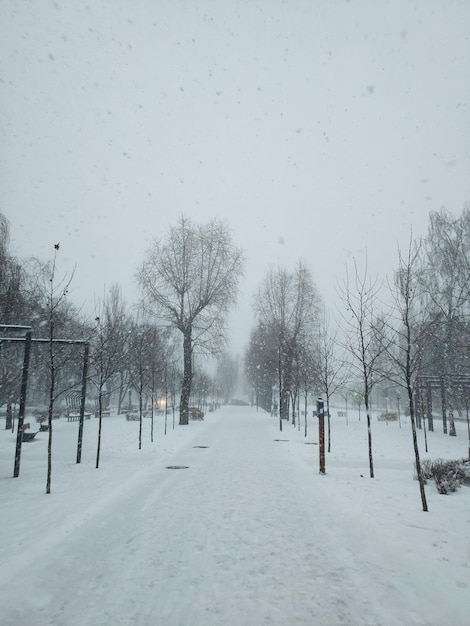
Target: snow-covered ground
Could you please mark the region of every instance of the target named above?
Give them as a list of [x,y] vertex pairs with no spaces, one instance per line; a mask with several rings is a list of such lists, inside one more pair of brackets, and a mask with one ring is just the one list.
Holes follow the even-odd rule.
[[[156,423],[154,444],[150,442],[150,420],[144,420],[143,450],[138,450],[138,424],[115,415],[104,419],[101,467],[95,470],[97,419],[86,421],[82,463],[75,464],[78,424],[61,419],[54,423],[54,452],[52,494],[45,495],[47,433],[39,433],[33,442],[23,444],[20,478],[12,479],[15,434],[0,430],[0,622],[2,626],[131,626],[382,625],[435,625],[466,626],[470,621],[470,489],[464,488],[449,496],[439,495],[432,483],[426,489],[430,512],[422,512],[417,482],[413,478],[413,455],[409,422],[387,424],[373,419],[375,479],[368,478],[366,420],[350,410],[348,420],[332,412],[332,451],[326,457],[326,476],[318,473],[318,422],[310,417],[308,438],[288,423],[280,434],[277,419],[253,408],[228,406],[206,416],[206,420],[163,432],[162,417]],[[467,455],[466,424],[460,424],[457,439],[443,435],[438,429],[429,435],[429,455],[425,454],[421,431],[422,458],[462,458]],[[166,469],[181,464],[188,469]]]

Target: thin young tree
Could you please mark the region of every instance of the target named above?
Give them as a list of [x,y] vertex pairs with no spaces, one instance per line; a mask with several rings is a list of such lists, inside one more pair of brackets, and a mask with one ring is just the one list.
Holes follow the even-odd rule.
[[56,382],[58,368],[56,355],[57,351],[54,341],[56,337],[56,332],[57,316],[66,298],[73,276],[63,277],[56,282],[56,273],[57,255],[59,250],[60,244],[58,243],[54,245],[54,252],[52,262],[49,271],[46,308],[47,314],[48,340],[49,397],[48,408],[48,432],[47,465],[46,494],[51,494],[52,462],[53,423],[54,405],[56,398]]
[[367,424],[369,469],[370,477],[374,478],[374,472],[372,440],[370,406],[372,389],[380,378],[380,372],[379,365],[384,353],[382,338],[384,327],[383,320],[376,313],[379,289],[377,284],[377,280],[371,281],[368,275],[367,262],[361,275],[354,259],[354,274],[351,285],[349,274],[340,290],[340,294],[346,307],[346,311],[343,316],[345,326],[346,346],[352,357],[352,374],[360,380],[362,385],[362,395],[365,407]]
[[422,350],[423,338],[429,333],[423,308],[422,292],[420,288],[422,284],[421,276],[423,269],[421,250],[421,242],[412,242],[411,237],[406,257],[399,251],[398,269],[395,275],[395,279],[392,289],[396,315],[396,323],[394,327],[394,336],[386,345],[386,351],[393,364],[393,372],[397,373],[396,382],[406,389],[411,426],[416,469],[423,512],[427,512],[428,508],[425,491],[425,483],[421,466],[418,442],[417,438],[415,412],[415,388],[416,378],[422,363]]
[[181,332],[183,341],[183,377],[180,402],[180,425],[189,423],[189,405],[193,376],[193,355],[196,344],[212,353],[217,353],[224,342],[224,327],[227,316],[236,299],[239,279],[243,273],[243,254],[234,244],[227,225],[222,221],[215,219],[206,224],[200,225],[193,224],[189,219],[181,217],[176,226],[171,227],[166,240],[155,240],[138,274],[139,282],[143,291],[145,309],[157,315],[173,327]]
[[168,398],[168,390],[167,392],[168,383],[166,374],[168,369],[168,356],[170,349],[170,343],[168,333],[163,333],[155,325],[149,324],[148,335],[148,346],[149,352],[147,365],[148,385],[150,397],[150,416],[151,422],[150,437],[152,444],[154,440],[154,426],[155,406],[158,390],[159,388],[164,390],[165,396],[165,411]]
[[129,389],[129,356],[130,344],[129,340],[132,327],[132,319],[128,313],[126,304],[123,299],[121,289],[118,284],[113,284],[105,298],[103,309],[106,333],[106,352],[109,356],[109,363],[107,369],[109,370],[110,380],[107,384],[117,396],[117,411],[119,415],[123,412],[123,405]]
[[[299,351],[299,388],[303,395],[304,409],[304,437],[307,437],[308,427],[308,397],[318,385],[318,361],[314,345],[315,341],[313,337],[308,343],[303,343]],[[300,423],[300,415],[299,417],[299,425]]]
[[332,331],[330,325],[330,321],[327,311],[323,310],[318,329],[315,348],[317,366],[316,369],[317,383],[320,389],[322,389],[325,395],[326,405],[327,429],[327,451],[331,453],[331,420],[330,407],[331,397],[337,392],[344,387],[348,380],[349,374],[347,370],[345,355],[341,353],[343,349],[338,337],[338,328]]

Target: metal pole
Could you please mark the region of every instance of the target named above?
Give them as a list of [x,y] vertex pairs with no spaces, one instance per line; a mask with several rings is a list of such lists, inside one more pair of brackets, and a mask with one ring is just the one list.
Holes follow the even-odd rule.
[[282,433],[282,382],[281,359],[281,349],[279,345],[278,352],[278,361],[279,395],[279,422],[280,430]]
[[89,349],[89,344],[85,342],[83,365],[82,378],[81,401],[80,408],[79,429],[78,434],[77,453],[77,457],[76,461],[78,465],[81,461],[82,441],[83,437],[84,415],[85,411],[86,388],[88,365]]
[[428,423],[428,427],[429,431],[433,431],[434,429],[433,421],[432,406],[432,393],[431,386],[430,382],[427,382],[426,385],[427,413]]
[[27,330],[25,337],[25,344],[22,377],[20,396],[20,402],[17,429],[17,438],[15,454],[14,470],[13,477],[18,477],[20,471],[21,451],[23,432],[27,386],[29,365],[31,348],[31,342],[32,330]]
[[317,398],[317,415],[319,422],[319,471],[321,474],[325,474],[325,447],[324,424],[324,403],[322,398]]

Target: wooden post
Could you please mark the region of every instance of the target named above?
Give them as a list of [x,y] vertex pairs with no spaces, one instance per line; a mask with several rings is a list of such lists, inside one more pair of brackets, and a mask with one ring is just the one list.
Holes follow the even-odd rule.
[[317,402],[317,415],[319,422],[319,473],[325,474],[325,446],[324,423],[324,403],[322,399],[318,397]]

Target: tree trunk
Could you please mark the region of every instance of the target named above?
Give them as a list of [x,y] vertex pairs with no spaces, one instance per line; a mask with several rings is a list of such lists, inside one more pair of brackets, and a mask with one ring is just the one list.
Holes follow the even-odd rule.
[[142,437],[143,415],[143,394],[142,375],[142,371],[140,372],[141,378],[139,389],[139,442],[138,447],[140,451],[142,447]]
[[304,425],[304,437],[307,437],[307,427],[308,407],[308,395],[306,390],[304,398],[304,414],[305,418]]
[[119,374],[119,381],[118,402],[118,415],[121,415],[122,411],[122,404],[124,396],[124,390],[123,392],[124,383],[124,379],[122,371],[120,371]]
[[372,445],[371,422],[369,404],[369,391],[366,386],[366,389],[364,395],[364,399],[366,414],[367,425],[368,435],[368,448],[369,462],[370,478],[374,478],[373,454]]
[[449,427],[449,436],[456,436],[456,431],[454,417],[454,408],[455,404],[454,391],[454,387],[452,378],[450,378],[449,384],[448,403],[449,411],[448,409]]
[[328,438],[327,449],[328,453],[332,452],[331,451],[331,430],[330,409],[330,400],[329,393],[327,393],[326,396],[326,400],[327,412],[326,410],[327,418],[327,440]]
[[49,394],[48,424],[48,437],[47,460],[47,471],[46,490],[46,494],[51,494],[51,485],[52,463],[52,425],[54,402],[55,376],[55,372],[54,365],[52,365],[51,370],[51,378]]
[[428,381],[426,384],[426,396],[427,412],[428,430],[432,432],[434,429],[433,423],[432,404],[432,394],[431,385]]
[[412,431],[416,468],[420,491],[423,512],[428,511],[424,485],[424,481],[421,468],[418,444],[416,430],[415,416],[413,398],[413,393],[411,388],[408,384],[408,396],[410,416]]
[[282,366],[282,384],[283,382],[281,397],[281,405],[280,409],[281,413],[281,418],[288,420],[289,418],[290,403],[291,397],[291,392],[293,385],[292,366],[292,362],[288,355],[284,355]]
[[447,435],[447,412],[446,391],[443,377],[442,379],[441,377],[440,385],[441,391],[442,420],[443,428],[443,433]]
[[189,328],[184,331],[183,338],[183,354],[184,368],[180,402],[180,425],[188,425],[189,421],[189,403],[191,392],[193,374],[192,369],[192,328]]
[[12,428],[12,407],[11,402],[8,402],[7,405],[6,414],[5,429],[8,430]]
[[288,390],[284,387],[282,390],[281,394],[280,403],[281,404],[280,409],[280,418],[288,420],[289,418],[289,405],[290,395]]
[[98,417],[99,421],[98,426],[97,451],[96,456],[96,463],[95,468],[98,469],[100,460],[101,441],[102,425],[102,387],[100,384],[98,399]]
[[297,417],[296,413],[296,409],[298,393],[298,389],[295,389],[290,395],[291,399],[292,413],[292,424],[295,428],[296,422],[296,417]]
[[368,432],[368,446],[369,460],[370,478],[374,478],[373,456],[372,447],[371,423],[370,417],[370,413],[368,407],[366,407],[367,426]]

